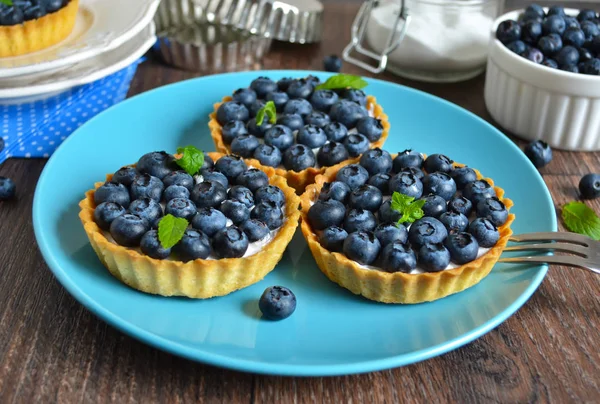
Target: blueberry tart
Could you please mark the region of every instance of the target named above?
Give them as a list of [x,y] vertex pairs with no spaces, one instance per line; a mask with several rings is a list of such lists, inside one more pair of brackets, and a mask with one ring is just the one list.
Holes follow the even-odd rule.
[[379,302],[410,304],[436,300],[471,287],[487,276],[499,258],[512,232],[510,227],[515,217],[509,211],[513,204],[511,200],[504,197],[504,191],[476,170],[453,161],[445,155],[436,154],[426,157],[409,149],[394,156],[376,147],[355,159],[330,167],[309,186],[301,197],[302,222],[301,229],[319,268],[332,281],[354,293]]
[[274,169],[260,166],[253,162],[247,163],[238,156],[215,153],[203,153],[191,146],[187,146],[174,155],[158,152],[144,154],[136,164],[124,167],[113,174],[107,174],[105,182],[97,182],[80,203],[80,218],[91,245],[101,261],[111,274],[130,287],[144,292],[166,296],[186,296],[192,298],[207,298],[224,295],[258,282],[277,265],[294,233],[299,221],[299,198],[282,177],[276,175]]
[[17,56],[41,50],[56,44],[66,38],[73,30],[80,0],[7,0],[0,2],[0,57],[6,57]]
[[326,168],[360,155],[371,148],[382,147],[388,135],[390,126],[387,117],[374,97],[355,87],[362,88],[368,84],[358,76],[336,75],[321,84],[316,77],[296,79],[283,79],[277,82],[265,77],[259,77],[250,83],[249,87],[237,90],[214,105],[214,110],[210,115],[209,127],[217,150],[223,153],[234,153],[275,169],[276,174],[282,176],[300,195],[308,184],[313,183],[316,176],[324,172]]

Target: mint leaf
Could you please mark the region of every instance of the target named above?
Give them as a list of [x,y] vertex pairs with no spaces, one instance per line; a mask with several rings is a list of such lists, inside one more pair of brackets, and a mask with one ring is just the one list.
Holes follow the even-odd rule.
[[170,214],[168,214],[159,221],[158,228],[158,238],[163,248],[168,249],[176,245],[182,238],[189,224],[187,220],[183,218],[178,218]]
[[256,118],[256,122],[258,126],[262,125],[264,120],[265,114],[269,117],[269,121],[271,124],[275,124],[277,118],[275,105],[273,101],[268,101],[258,112]]
[[394,192],[392,196],[392,200],[391,205],[392,209],[400,213],[401,213],[413,202],[415,198],[402,194],[398,192]]
[[415,198],[397,192],[392,193],[391,208],[402,215],[398,221],[398,224],[401,224],[405,222],[412,223],[417,220],[423,217],[424,215],[422,208],[425,203],[425,200],[415,200]]
[[316,88],[316,90],[327,89],[327,90],[344,89],[348,88],[357,89],[361,89],[367,86],[368,84],[365,80],[358,76],[343,74],[339,74],[334,76],[329,77],[324,83],[319,84]]
[[568,230],[570,231],[588,236],[595,240],[600,240],[600,219],[596,213],[584,203],[580,202],[571,202],[564,205],[562,209],[562,218]]
[[183,155],[178,159],[176,159],[176,163],[189,174],[193,176],[199,171],[202,166],[204,162],[204,155],[202,151],[193,146],[189,145],[182,148],[181,147],[177,149],[177,153]]
[[0,3],[2,3],[8,6],[13,6],[13,4],[12,0],[0,0]]

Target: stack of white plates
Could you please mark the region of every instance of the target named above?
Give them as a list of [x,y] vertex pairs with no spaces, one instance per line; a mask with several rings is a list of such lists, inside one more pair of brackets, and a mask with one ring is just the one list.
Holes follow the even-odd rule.
[[29,102],[69,90],[74,87],[95,81],[118,71],[140,58],[156,41],[154,24],[152,21],[160,0],[81,0],[73,32],[62,42],[49,48],[37,52],[15,57],[0,58],[0,104]]

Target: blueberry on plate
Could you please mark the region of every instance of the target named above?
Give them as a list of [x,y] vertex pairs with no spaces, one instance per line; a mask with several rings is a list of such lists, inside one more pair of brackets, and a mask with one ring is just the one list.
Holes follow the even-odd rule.
[[360,231],[373,231],[377,225],[377,220],[373,213],[370,211],[362,209],[351,209],[345,217],[343,226],[345,230],[349,233]]
[[408,149],[397,154],[393,161],[393,171],[397,173],[401,171],[402,169],[412,167],[420,170],[422,168],[424,161],[422,154],[412,150]]
[[176,217],[183,218],[190,222],[197,212],[196,204],[189,199],[180,198],[176,198],[167,202],[165,209],[165,214],[170,214]]
[[524,150],[525,155],[527,156],[536,168],[541,168],[548,164],[552,159],[552,150],[548,144],[542,141],[538,140],[527,145]]
[[249,188],[239,185],[231,187],[228,191],[228,198],[232,200],[236,200],[243,203],[246,207],[250,209],[254,204],[254,199],[253,192]]
[[191,191],[195,183],[193,177],[185,171],[173,171],[164,177],[162,181],[165,187],[168,187],[172,185],[176,185],[184,187]]
[[498,241],[500,237],[499,231],[495,225],[489,220],[485,218],[477,218],[470,223],[468,230],[475,238],[478,243],[480,247],[486,248],[490,248],[494,246]]
[[535,48],[528,48],[521,56],[537,64],[541,64],[543,62],[544,58],[544,54],[539,49]]
[[278,88],[277,83],[267,77],[261,76],[251,82],[250,87],[254,91],[255,91],[258,99],[264,99],[267,94],[277,90]]
[[369,178],[367,183],[377,188],[385,195],[389,195],[389,182],[391,178],[390,174],[382,173],[377,173]]
[[225,175],[229,181],[234,181],[236,177],[248,168],[246,164],[241,157],[233,155],[227,155],[218,159],[214,167],[215,169]]
[[542,30],[545,35],[552,33],[556,33],[560,35],[564,33],[566,29],[566,25],[565,21],[563,17],[558,15],[550,15],[544,19],[542,23]]
[[274,230],[282,226],[284,219],[283,213],[281,209],[276,202],[262,201],[257,203],[254,208],[251,212],[251,216],[253,219],[257,219],[267,224],[270,230]]
[[448,234],[447,230],[443,223],[432,217],[424,217],[414,222],[410,227],[408,236],[411,244],[418,246],[429,243],[440,243],[444,241]]
[[223,126],[229,121],[238,120],[245,122],[250,118],[250,113],[247,107],[243,104],[239,102],[232,101],[228,101],[223,103],[218,107],[216,115],[217,120],[219,124]]
[[426,158],[423,164],[423,169],[429,173],[438,172],[443,172],[447,173],[453,170],[453,160],[446,156],[442,154],[432,154]]
[[417,265],[417,260],[414,252],[410,247],[410,246],[400,241],[395,241],[384,246],[381,255],[381,267],[385,272],[393,273],[397,272],[410,273]]
[[163,151],[158,152],[154,152],[143,155],[136,164],[136,168],[139,173],[148,174],[161,179],[171,172],[174,160],[173,156],[170,155]]
[[374,233],[375,235],[380,242],[382,247],[383,247],[394,242],[399,242],[403,244],[407,242],[408,237],[408,233],[406,228],[403,224],[385,223],[381,223],[375,228]]
[[387,173],[391,171],[392,167],[392,159],[390,154],[386,151],[379,148],[375,148],[365,152],[360,159],[360,165],[364,167],[368,171],[371,176],[378,173]]
[[521,39],[521,27],[517,21],[511,20],[505,20],[500,23],[497,28],[496,33],[496,38],[505,45],[509,43]]
[[343,143],[351,157],[356,157],[360,155],[369,150],[370,144],[367,138],[363,135],[358,133],[353,133],[355,134],[350,134],[343,139]]
[[114,182],[122,184],[127,187],[129,187],[137,174],[136,168],[132,167],[122,167],[114,173],[111,182]]
[[291,147],[294,143],[294,136],[292,131],[289,127],[282,125],[277,124],[270,129],[266,132],[264,140],[266,144],[270,146],[277,147],[280,151],[284,151]]
[[173,251],[178,255],[180,260],[185,262],[200,259],[205,259],[209,257],[211,251],[209,238],[202,232],[192,229],[187,229],[184,234],[181,240],[173,247]]
[[247,188],[253,192],[262,187],[267,186],[269,182],[267,174],[260,170],[255,168],[251,168],[241,173],[236,179],[236,183]]
[[463,214],[452,211],[448,211],[439,216],[439,221],[444,224],[449,234],[451,234],[465,231],[469,225],[469,221],[467,217]]
[[395,223],[399,220],[402,215],[397,211],[391,208],[391,200],[389,199],[384,201],[379,209],[378,214],[379,220],[382,222],[391,222]]
[[295,144],[288,148],[285,152],[283,156],[283,164],[286,169],[294,171],[299,172],[306,169],[310,167],[314,167],[316,163],[316,158],[314,152],[308,146],[301,144]]
[[322,128],[331,122],[329,115],[324,112],[320,111],[314,111],[305,117],[305,121],[306,125],[316,126],[314,127]]
[[126,213],[119,216],[113,220],[110,226],[110,233],[112,237],[119,245],[127,247],[133,247],[138,246],[142,237],[150,228],[149,223],[144,219],[132,214]]
[[565,46],[558,52],[555,58],[560,68],[575,66],[579,63],[579,51],[575,47],[571,46]]
[[460,213],[468,217],[470,215],[473,208],[473,205],[471,201],[463,196],[459,196],[457,195],[448,202],[448,210],[455,212]]
[[317,153],[317,161],[319,165],[324,166],[332,166],[346,160],[350,157],[348,152],[344,145],[340,143],[334,142],[329,142],[321,147]]
[[[261,125],[257,124],[256,118],[251,118],[248,122],[246,127],[249,134],[257,137],[258,138],[263,138],[267,130],[273,126],[266,117],[263,121]],[[233,138],[232,143],[234,139]]]
[[330,55],[325,57],[323,61],[324,69],[325,71],[330,72],[339,73],[342,67],[342,59],[336,55]]
[[258,111],[264,107],[266,103],[264,100],[257,99],[256,101],[255,101],[247,108],[249,112],[249,117],[242,121],[246,122],[248,119],[256,117],[258,113]]
[[158,222],[163,215],[163,208],[156,200],[148,198],[144,198],[142,199],[137,199],[131,202],[128,209],[128,212],[137,216],[147,221],[152,228],[158,225]]
[[247,158],[253,156],[254,151],[260,144],[258,140],[255,136],[247,134],[249,135],[241,135],[233,139],[231,146],[231,152],[240,156]]
[[280,150],[276,147],[265,144],[261,144],[255,149],[253,157],[257,160],[263,165],[273,167],[277,167],[281,164],[282,158],[282,154]]
[[244,105],[248,108],[253,103],[258,99],[257,95],[255,91],[249,88],[240,88],[233,92],[232,97],[233,101],[239,102]]
[[166,249],[162,245],[159,240],[157,230],[150,230],[143,235],[140,242],[140,248],[143,254],[155,259],[164,259],[168,258],[171,253],[171,248]]
[[476,259],[478,254],[479,246],[475,238],[472,234],[465,232],[461,232],[454,234],[450,234],[446,240],[445,245],[449,252],[452,261],[461,265],[472,261]]
[[597,18],[597,14],[596,11],[589,9],[582,9],[577,16],[577,20],[580,21],[593,20]]
[[269,234],[270,230],[268,226],[263,222],[259,220],[255,219],[250,219],[245,221],[240,225],[240,229],[245,233],[248,238],[250,242],[255,242],[260,240],[264,238]]
[[600,30],[595,22],[591,21],[583,21],[579,23],[583,32],[585,36],[585,41],[588,42],[592,41],[593,39],[599,35],[600,35]]
[[357,89],[347,89],[342,92],[342,97],[347,100],[352,101],[359,104],[360,106],[365,107],[366,107],[367,103],[367,97],[363,90]]
[[390,192],[398,192],[407,196],[417,199],[421,197],[423,193],[423,184],[419,178],[410,173],[406,172],[400,172],[392,177],[389,184]]
[[283,110],[283,114],[295,114],[300,115],[303,119],[312,112],[312,105],[306,99],[300,98],[293,98],[288,101],[285,106]]
[[555,60],[546,58],[541,64],[544,66],[551,68],[558,69],[558,65],[556,61]]
[[283,207],[285,203],[285,196],[282,190],[274,185],[269,185],[258,189],[255,191],[254,196],[255,204],[258,204],[262,202],[271,202],[275,203],[279,207]]
[[506,221],[508,217],[508,211],[506,207],[503,202],[496,197],[486,199],[482,200],[476,205],[476,213],[478,217],[486,218],[492,222],[496,227],[503,225]]
[[286,127],[293,131],[298,130],[304,126],[304,120],[300,115],[296,114],[282,114],[277,120],[277,125],[281,125]]
[[456,184],[450,175],[446,173],[442,172],[435,172],[425,176],[422,181],[424,194],[433,194],[438,195],[448,201],[453,197],[457,190]]
[[382,203],[382,195],[381,191],[377,188],[367,184],[366,184],[354,189],[351,193],[349,199],[349,207],[357,209],[363,209],[373,211],[377,211]]
[[408,167],[400,170],[398,173],[407,173],[412,175],[422,181],[425,176],[425,173],[420,169],[419,169],[412,167]]
[[305,79],[298,79],[292,81],[288,87],[287,92],[290,98],[301,99],[307,99],[310,97],[314,90],[315,85],[312,82]]
[[345,183],[352,190],[359,187],[367,182],[369,178],[368,172],[365,168],[358,164],[351,164],[341,168],[336,175],[336,180]]
[[330,226],[321,232],[319,236],[319,240],[321,245],[328,250],[334,252],[342,252],[344,240],[348,237],[348,233],[343,228],[336,226]]
[[[164,184],[159,178],[146,174],[141,174],[136,176],[130,187],[130,195],[132,200],[146,198],[151,198],[158,202],[160,202],[164,188]],[[125,207],[127,205],[121,204]]]
[[227,197],[227,190],[223,185],[217,182],[203,181],[195,186],[191,193],[191,200],[195,203],[198,208],[218,207]]
[[349,234],[343,244],[343,253],[350,259],[360,264],[367,265],[372,264],[377,258],[381,249],[381,245],[379,241],[372,232],[364,231],[360,231]]
[[506,45],[507,48],[518,55],[523,54],[521,53],[525,52],[527,46],[524,42],[520,40],[516,40],[516,41],[511,42]]
[[275,91],[267,94],[265,98],[266,101],[272,101],[275,105],[277,113],[278,112],[282,112],[285,105],[289,100],[289,97],[287,93],[282,91]]
[[129,191],[126,186],[120,183],[112,182],[106,182],[94,191],[94,201],[96,205],[98,205],[104,202],[112,202],[117,203],[122,206],[126,208],[129,206],[130,200],[130,196]]
[[367,117],[360,119],[357,123],[356,128],[358,132],[364,135],[368,138],[370,142],[374,142],[380,139],[383,133],[383,126],[380,119],[372,117]]
[[327,200],[318,200],[309,208],[308,215],[308,219],[312,227],[317,230],[323,230],[328,227],[333,226],[338,226],[342,224],[346,211],[344,204],[337,200],[333,199]]
[[360,119],[367,117],[369,116],[365,108],[356,102],[345,99],[342,99],[335,103],[331,108],[329,113],[332,120],[337,121],[341,123],[350,129],[355,127]]
[[580,70],[581,73],[591,75],[600,75],[600,59],[596,58],[595,58],[588,61],[584,62],[581,69]]
[[117,203],[111,202],[105,202],[100,204],[95,208],[94,213],[94,220],[99,227],[103,230],[108,231],[112,222],[118,217],[126,213],[126,209]]
[[583,176],[579,183],[579,190],[582,198],[587,199],[592,199],[596,198],[600,196],[600,175],[591,173]]
[[332,105],[336,103],[339,99],[338,94],[331,90],[315,90],[310,99],[310,101],[314,110],[325,112],[329,112]]
[[228,218],[234,223],[232,224],[238,225],[249,219],[250,215],[250,209],[242,202],[235,200],[226,200],[221,203],[220,208],[221,212]]
[[287,93],[287,89],[289,88],[289,85],[296,79],[294,79],[290,77],[285,77],[276,82],[278,83],[277,84],[278,88],[281,91],[286,91]]
[[163,193],[163,201],[167,202],[173,199],[178,198],[189,199],[190,195],[190,191],[186,188],[182,186],[178,185],[171,185],[166,188]]
[[474,206],[481,200],[496,196],[494,188],[485,180],[481,179],[467,184],[463,190],[463,196],[471,201]]
[[237,120],[227,122],[223,127],[221,131],[223,140],[225,144],[230,144],[235,138],[239,136],[248,134],[248,131],[244,123],[244,122]]
[[306,145],[311,149],[319,148],[325,144],[328,140],[326,135],[324,131],[319,127],[312,125],[308,124],[299,130],[297,134],[296,141],[300,144]]
[[522,24],[521,29],[521,39],[526,43],[533,45],[537,44],[538,41],[542,34],[542,24],[537,21],[527,21]]
[[339,142],[343,140],[348,134],[348,129],[342,124],[338,122],[332,122],[322,127],[329,141],[335,142]]
[[562,37],[564,44],[572,46],[576,48],[582,47],[585,41],[585,34],[581,29],[577,28],[568,28],[564,33]]
[[287,288],[280,286],[275,286],[265,289],[259,301],[259,308],[264,318],[274,321],[278,321],[288,317],[296,310],[296,298],[292,291]]
[[477,180],[477,174],[472,168],[465,166],[461,167],[457,167],[450,171],[449,175],[453,178],[456,185],[457,189],[461,190],[469,183]]
[[418,252],[418,261],[421,267],[428,272],[440,272],[447,268],[450,262],[450,254],[447,248],[441,243],[429,243],[421,246]]
[[447,211],[447,207],[446,200],[438,195],[430,194],[420,199],[425,199],[425,203],[422,208],[424,215],[432,217],[438,217]]
[[[201,171],[202,181],[216,182],[222,185],[223,187],[228,188],[229,186],[229,181],[227,177],[222,173],[218,171],[214,168],[210,169],[206,169]],[[193,191],[193,185],[192,188]]]
[[198,230],[211,237],[218,231],[226,227],[227,223],[227,219],[225,215],[220,211],[216,209],[211,207],[212,208],[203,208],[199,209],[197,213],[192,220],[191,224],[193,228]]
[[322,187],[319,195],[319,199],[324,201],[332,199],[345,203],[347,200],[351,192],[350,187],[346,184],[342,182],[338,181],[334,181],[330,183],[325,182]]

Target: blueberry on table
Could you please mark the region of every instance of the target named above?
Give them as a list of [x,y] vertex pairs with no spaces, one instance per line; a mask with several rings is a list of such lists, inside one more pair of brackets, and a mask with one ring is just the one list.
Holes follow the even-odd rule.
[[348,129],[342,124],[338,122],[331,122],[323,127],[323,129],[326,134],[329,141],[335,142],[339,142],[343,140],[348,134]]
[[446,269],[450,262],[450,254],[447,248],[441,243],[437,243],[425,244],[420,247],[418,253],[418,261],[421,267],[428,272],[438,272]]
[[97,206],[104,202],[112,202],[117,203],[122,206],[126,208],[130,205],[130,195],[129,191],[125,185],[119,183],[113,182],[105,182],[104,184],[96,189],[94,193],[94,201]]
[[422,181],[424,194],[433,194],[438,195],[448,201],[453,197],[457,190],[457,187],[455,182],[450,175],[444,172],[434,172],[425,176]]
[[529,158],[536,168],[541,168],[548,164],[552,159],[552,150],[548,144],[540,140],[532,142],[525,147],[524,151],[525,155]]
[[[149,174],[141,174],[136,176],[130,188],[131,199],[135,200],[136,199],[149,198],[153,199],[158,202],[160,202],[164,188],[164,184],[160,179]],[[127,205],[121,204],[125,207]]]
[[377,211],[382,203],[382,195],[381,191],[377,188],[367,184],[366,184],[354,189],[351,193],[349,199],[349,207],[357,209],[363,209],[371,211]]
[[461,167],[457,167],[450,171],[449,174],[454,180],[458,190],[462,189],[469,183],[477,180],[477,176],[476,172],[472,168],[465,166]]
[[144,198],[140,199],[137,199],[131,202],[128,209],[128,212],[146,220],[151,227],[155,227],[158,223],[159,219],[163,217],[163,208],[156,200],[148,198]]
[[582,47],[585,41],[585,34],[581,29],[577,28],[568,28],[564,33],[562,37],[564,45],[569,45],[578,48]]
[[266,101],[272,101],[275,105],[277,113],[278,112],[282,112],[285,105],[289,100],[289,97],[287,93],[282,91],[275,91],[268,93],[265,98]]
[[525,58],[537,64],[541,64],[544,59],[544,54],[539,49],[535,48],[529,48],[521,55]]
[[307,124],[297,132],[296,140],[299,144],[303,144],[312,149],[318,148],[324,145],[328,140],[326,135],[324,131],[319,127],[313,125]]
[[508,211],[506,207],[503,202],[496,197],[485,199],[479,202],[476,207],[476,213],[478,217],[486,218],[493,223],[496,227],[503,225],[506,221],[508,217]]
[[460,213],[468,217],[470,215],[473,208],[473,205],[471,201],[463,196],[457,196],[456,196],[448,202],[447,209],[454,212]]
[[252,191],[248,188],[244,186],[240,185],[232,186],[228,191],[228,199],[235,200],[243,203],[246,207],[250,209],[254,204],[254,196]]
[[144,234],[140,242],[140,248],[143,253],[148,256],[155,259],[165,259],[170,256],[171,252],[171,248],[166,249],[162,245],[159,240],[157,230],[150,230]]
[[315,166],[316,162],[316,158],[314,153],[311,148],[305,145],[300,144],[293,145],[284,152],[283,159],[283,164],[286,169],[294,171],[299,172],[308,168]]
[[521,40],[526,43],[534,46],[542,35],[542,23],[535,21],[526,21],[521,27]]
[[322,128],[331,123],[331,119],[327,113],[320,111],[314,111],[305,117],[305,124],[313,126],[320,128]]
[[240,156],[246,158],[253,156],[254,151],[260,144],[258,140],[255,136],[251,135],[241,135],[233,139],[231,143],[231,149],[232,153]]
[[330,251],[335,252],[342,252],[344,240],[348,237],[348,233],[343,228],[336,226],[330,226],[321,232],[319,236],[319,241],[323,247]]
[[494,188],[485,180],[478,180],[468,184],[464,187],[462,195],[471,201],[474,206],[481,200],[496,196]]
[[227,122],[222,128],[221,132],[223,140],[225,144],[230,144],[237,136],[248,134],[248,131],[244,122],[237,120]]
[[507,48],[518,55],[523,54],[521,53],[525,52],[527,46],[524,42],[520,40],[516,40],[516,41],[511,42],[506,45]]
[[193,229],[186,229],[182,238],[172,249],[178,256],[180,260],[185,262],[200,259],[206,259],[210,254],[210,239],[203,233]]
[[261,221],[256,219],[249,219],[240,224],[240,229],[245,233],[251,243],[252,242],[259,241],[268,235],[270,231],[268,225]]
[[284,206],[285,202],[285,196],[282,190],[274,185],[270,185],[257,189],[254,194],[255,204],[263,202],[272,202],[276,204],[280,208]]
[[273,126],[266,117],[263,121],[261,125],[257,124],[256,118],[252,118],[247,122],[246,128],[249,134],[255,136],[259,138],[263,138],[265,133],[269,129]]
[[380,221],[386,223],[396,223],[400,219],[402,215],[397,211],[391,208],[391,200],[389,199],[382,203],[378,211],[378,216]]
[[446,240],[445,245],[449,252],[452,261],[460,265],[463,265],[476,259],[478,254],[479,246],[475,238],[472,234],[464,232],[454,234],[450,234]]
[[325,57],[323,61],[324,69],[325,71],[330,72],[339,73],[342,67],[342,59],[336,55],[330,55]]
[[246,164],[243,159],[238,156],[232,155],[227,155],[218,159],[215,164],[214,169],[220,172],[226,176],[229,181],[234,181],[236,177],[248,168]]
[[600,175],[591,173],[583,176],[579,183],[579,190],[582,198],[587,199],[592,199],[596,198],[600,196]]
[[283,213],[281,209],[276,202],[262,201],[257,203],[254,208],[251,212],[251,218],[259,220],[263,222],[268,225],[269,229],[274,230],[282,226],[284,219]]
[[[100,204],[95,208],[94,213],[94,220],[99,227],[103,230],[108,231],[112,222],[118,217],[126,213],[126,209],[117,203],[111,202],[105,202]],[[2,200],[1,193],[1,187],[2,179],[0,176],[0,200]]]
[[325,182],[322,187],[319,195],[319,199],[324,201],[332,199],[345,203],[350,195],[351,191],[350,187],[346,184],[340,181],[334,181],[330,183]]
[[447,204],[445,199],[438,195],[430,194],[424,197],[425,203],[422,207],[423,212],[425,216],[436,217],[436,218],[447,211]]
[[242,202],[235,200],[226,200],[221,203],[220,208],[224,215],[231,220],[233,224],[238,225],[244,222],[250,218],[250,209]]
[[334,199],[327,200],[318,200],[309,208],[308,215],[309,222],[314,229],[319,230],[323,230],[328,227],[341,225],[344,220],[344,217],[346,213],[346,209],[343,203]]
[[110,233],[112,237],[119,245],[127,247],[134,247],[139,245],[142,237],[150,228],[149,223],[144,219],[132,214],[126,213],[114,219],[110,226]]
[[593,20],[597,18],[597,14],[594,10],[588,9],[582,9],[579,13],[576,19],[580,21]]
[[347,99],[342,99],[332,105],[329,113],[332,120],[340,122],[345,126],[350,129],[354,128],[361,119],[368,117],[368,113],[365,108],[358,103]]
[[240,88],[233,92],[232,97],[233,101],[238,102],[245,105],[248,109],[257,99],[257,95],[255,91],[249,88]]
[[253,158],[259,161],[263,165],[274,167],[278,167],[281,163],[282,159],[282,154],[280,150],[276,147],[265,144],[261,144],[254,150]]
[[381,191],[385,195],[389,195],[389,182],[391,178],[390,174],[384,173],[377,173],[369,178],[367,183],[375,187]]
[[[222,173],[218,171],[214,168],[210,169],[206,169],[201,171],[202,181],[216,182],[222,185],[223,187],[228,188],[229,186],[229,181],[227,177]],[[193,191],[194,186],[192,186]]]
[[563,17],[559,15],[550,15],[544,19],[542,23],[542,30],[544,35],[547,35],[551,33],[555,33],[561,35],[563,34],[566,29],[566,25],[565,21]]
[[292,291],[287,288],[280,286],[274,286],[266,289],[263,293],[259,301],[259,308],[265,318],[275,321],[284,319],[290,316],[296,310],[296,298]]
[[544,66],[551,68],[558,69],[558,64],[555,60],[551,59],[544,59],[544,60],[541,64]]
[[319,165],[324,166],[332,166],[346,160],[350,157],[348,152],[346,148],[343,144],[335,142],[329,142],[321,147],[317,153],[317,161]]
[[368,138],[370,142],[374,142],[380,139],[383,133],[383,126],[380,119],[368,116],[361,119],[357,122],[356,127],[358,133],[362,134]]
[[485,218],[477,218],[471,222],[468,229],[469,233],[473,235],[480,247],[486,248],[490,248],[494,246],[498,241],[500,237],[499,231],[495,225],[489,220]]
[[314,83],[305,79],[298,79],[292,81],[287,89],[287,93],[290,98],[295,99],[306,99],[310,98],[310,97],[313,92],[315,87]]
[[417,199],[421,197],[423,193],[423,184],[419,178],[410,173],[406,172],[400,172],[392,177],[389,184],[390,192],[398,192],[407,196]]
[[443,223],[437,219],[432,217],[424,217],[414,222],[409,229],[408,237],[411,244],[418,246],[429,243],[440,243],[444,241],[448,234],[447,230]]
[[367,97],[364,91],[363,91],[359,89],[355,89],[349,88],[351,89],[347,89],[342,92],[342,98],[359,104],[360,106],[365,107],[367,103]]
[[277,120],[277,125],[281,125],[288,128],[292,131],[298,130],[304,126],[304,121],[301,115],[295,114],[282,114]]
[[381,249],[381,245],[379,241],[372,232],[366,231],[359,231],[349,234],[349,235],[344,242],[343,249],[344,254],[350,259],[360,264],[367,265],[372,264],[377,258]]
[[239,102],[232,101],[228,101],[223,103],[218,107],[216,115],[217,120],[219,124],[224,125],[229,121],[238,120],[245,122],[250,118],[250,113],[247,107],[243,104]]
[[550,16],[560,16],[562,17],[566,16],[565,12],[563,7],[559,6],[551,6],[548,11],[547,15]]
[[385,271],[391,273],[399,272],[408,273],[417,267],[417,260],[414,252],[410,247],[410,246],[400,241],[395,241],[384,246],[381,255],[381,268]]
[[511,20],[505,20],[500,23],[497,28],[496,32],[496,36],[503,44],[507,44],[514,41],[521,39],[521,27],[517,21]]
[[336,175],[336,180],[344,183],[348,185],[351,190],[355,189],[364,184],[368,181],[369,177],[368,171],[365,168],[358,164],[351,164],[341,168]]
[[218,207],[227,197],[227,189],[217,182],[203,181],[195,186],[191,194],[191,200],[195,203],[197,208]]
[[600,59],[596,58],[590,60],[583,63],[579,73],[581,73],[589,75],[600,75]]
[[176,198],[180,198],[189,199],[190,195],[190,191],[186,188],[182,186],[178,185],[171,185],[166,188],[163,193],[163,198],[165,202],[169,201]]
[[217,232],[213,238],[213,252],[220,258],[239,258],[243,257],[247,250],[249,245],[248,237],[246,235],[242,230],[235,226],[230,226]]
[[[116,171],[113,175],[111,181],[125,185],[127,187],[129,187],[138,173],[134,167],[123,167]],[[1,137],[0,140],[1,142]],[[0,150],[1,152],[1,147]]]
[[399,242],[403,244],[407,242],[408,236],[408,232],[405,226],[401,224],[389,223],[381,223],[375,228],[374,233],[377,238],[380,242],[382,247],[395,242]]
[[264,99],[267,94],[274,91],[277,91],[278,87],[277,83],[267,77],[261,76],[251,82],[250,87],[256,94],[259,99]]
[[214,208],[210,207],[211,208],[203,208],[199,209],[197,213],[192,220],[191,224],[193,228],[198,230],[211,237],[215,234],[220,230],[225,228],[227,223],[227,219],[225,215],[220,211]]
[[367,138],[363,135],[358,133],[353,133],[355,134],[350,134],[343,139],[343,145],[347,148],[348,152],[351,157],[356,157],[366,152],[369,148],[370,144]]
[[453,168],[453,160],[446,156],[442,154],[432,154],[426,158],[424,162],[423,167],[428,173],[439,172],[444,172],[449,173]]
[[440,215],[439,220],[446,228],[449,234],[451,234],[465,231],[469,224],[469,220],[464,214],[452,211],[448,211]]
[[247,188],[253,192],[269,184],[269,180],[266,173],[258,169],[254,168],[251,168],[241,173],[236,179],[236,183]]
[[340,99],[337,93],[331,90],[325,90],[323,89],[314,91],[310,98],[310,102],[312,105],[314,110],[325,112],[329,112],[332,105],[336,103]]
[[291,147],[294,143],[294,136],[292,131],[289,127],[282,125],[277,124],[266,132],[264,140],[266,144],[270,146],[276,147],[282,152],[286,150]]
[[197,212],[197,208],[195,204],[189,199],[180,198],[176,198],[167,202],[165,209],[165,214],[170,214],[174,216],[179,218],[183,218],[189,221],[195,216]]

